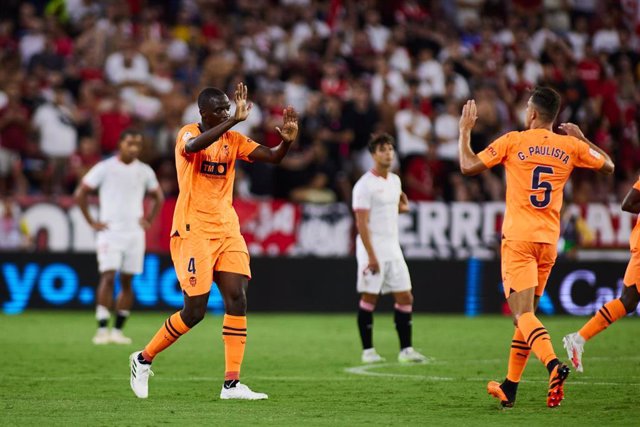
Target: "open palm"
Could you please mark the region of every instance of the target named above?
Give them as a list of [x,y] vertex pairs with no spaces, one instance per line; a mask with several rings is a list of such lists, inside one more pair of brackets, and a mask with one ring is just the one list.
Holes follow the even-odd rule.
[[296,138],[298,133],[298,118],[297,113],[294,108],[290,106],[285,109],[283,113],[284,116],[283,120],[283,124],[282,128],[276,127],[276,130],[279,134],[283,141],[289,142],[293,142]]

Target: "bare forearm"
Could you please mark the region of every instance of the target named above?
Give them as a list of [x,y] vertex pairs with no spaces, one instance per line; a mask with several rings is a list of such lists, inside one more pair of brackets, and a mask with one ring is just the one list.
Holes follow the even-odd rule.
[[224,133],[228,131],[239,122],[235,118],[231,117],[224,122],[204,132],[197,137],[187,142],[185,146],[186,153],[194,153],[207,148],[220,138]]
[[282,140],[278,146],[272,148],[268,148],[264,146],[259,146],[250,154],[249,158],[253,161],[255,161],[275,164],[279,164],[288,152],[291,145],[294,141],[288,141]]
[[366,251],[370,259],[372,258],[376,258],[375,252],[371,242],[369,230],[367,226],[359,223],[357,226],[360,236]]
[[94,224],[94,219],[92,218],[88,208],[87,196],[86,192],[81,191],[75,195],[76,202],[88,224]]
[[470,130],[461,130],[459,137],[459,159],[460,169],[463,174],[471,174],[473,166],[476,164],[479,159],[478,158],[471,148],[470,141]]
[[147,217],[147,222],[152,223],[156,217],[164,201],[164,195],[163,197],[161,190],[160,192],[156,194],[154,198],[154,202],[150,212]]
[[622,210],[633,214],[639,214],[640,212],[640,201],[636,201],[635,203],[631,202],[624,201],[622,205]]

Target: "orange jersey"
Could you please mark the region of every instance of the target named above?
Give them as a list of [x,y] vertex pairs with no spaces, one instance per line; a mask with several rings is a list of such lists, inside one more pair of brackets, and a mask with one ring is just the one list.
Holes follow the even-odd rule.
[[572,171],[576,167],[599,169],[604,165],[605,159],[601,154],[594,150],[586,143],[572,136],[559,135],[545,129],[532,129],[521,132],[510,132],[497,139],[478,155],[484,164],[490,168],[500,163],[504,164],[506,172],[506,209],[502,232],[505,239],[510,240],[557,244],[560,232],[560,214],[563,198],[563,189]]
[[[636,223],[631,233],[630,238],[630,249],[632,252],[640,250],[640,216],[637,217]],[[640,191],[640,177],[633,186],[633,189]]]
[[209,239],[220,238],[240,233],[238,217],[232,205],[236,159],[249,161],[248,156],[260,145],[236,131],[228,131],[207,148],[196,153],[186,153],[185,144],[202,133],[198,124],[192,123],[183,127],[178,134],[176,142],[175,153],[179,193],[174,213],[171,235],[177,233],[183,238],[194,236]]

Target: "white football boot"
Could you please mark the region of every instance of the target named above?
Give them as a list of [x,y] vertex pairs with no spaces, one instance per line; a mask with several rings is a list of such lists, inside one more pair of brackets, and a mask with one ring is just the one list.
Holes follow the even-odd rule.
[[130,387],[138,398],[148,398],[148,383],[149,377],[154,375],[151,369],[151,364],[143,364],[138,361],[138,356],[142,351],[138,351],[131,354],[129,358],[130,362]]
[[406,347],[399,352],[398,357],[398,362],[403,363],[423,363],[427,362],[428,358],[415,350],[413,347]]
[[109,338],[109,342],[116,344],[118,344],[127,345],[132,343],[132,339],[123,335],[122,331],[117,329],[113,329],[110,331]]
[[104,345],[109,343],[109,331],[106,327],[104,328],[98,328],[96,332],[96,333],[92,339],[93,344],[98,345]]
[[381,357],[376,351],[373,347],[365,350],[364,349],[361,358],[362,363],[366,363],[367,364],[384,362],[385,358]]
[[268,395],[264,393],[253,392],[249,387],[239,382],[234,387],[228,388],[222,387],[220,394],[220,399],[227,400],[231,399],[248,400],[259,400],[268,399]]
[[568,358],[570,359],[573,366],[577,372],[583,372],[582,355],[584,351],[584,345],[586,341],[578,332],[566,335],[563,339],[563,345],[567,352]]

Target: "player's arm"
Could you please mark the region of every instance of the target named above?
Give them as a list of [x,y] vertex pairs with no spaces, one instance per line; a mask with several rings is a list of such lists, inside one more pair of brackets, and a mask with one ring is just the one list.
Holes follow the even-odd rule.
[[398,212],[401,213],[405,213],[410,211],[409,202],[407,195],[403,192],[402,192],[400,196],[398,208]]
[[587,139],[584,135],[580,128],[576,125],[572,123],[561,123],[558,128],[563,131],[567,134],[581,140],[589,145],[589,148],[599,153],[605,160],[604,165],[597,171],[606,175],[610,175],[614,173],[615,166],[612,160],[608,154],[599,147]]
[[459,122],[459,162],[461,172],[465,175],[476,175],[489,168],[484,163],[473,151],[470,144],[471,136],[471,132],[477,119],[477,108],[474,100],[470,100],[464,105]]
[[228,131],[234,126],[247,118],[252,107],[252,104],[247,102],[247,87],[243,83],[239,83],[236,88],[234,97],[236,108],[234,116],[230,118],[218,125],[204,132],[198,136],[186,142],[185,147],[186,153],[195,153],[207,148],[220,138],[224,133]]
[[379,271],[379,264],[374,251],[370,236],[368,223],[369,221],[369,210],[359,209],[355,211],[357,229],[362,241],[368,256],[368,261],[369,259],[367,270],[373,274],[377,274]]
[[153,204],[150,211],[148,215],[140,220],[140,224],[145,230],[149,228],[158,214],[160,210],[160,208],[164,202],[164,195],[162,190],[160,186],[157,186],[155,190],[151,191],[150,194],[153,200]]
[[640,214],[640,192],[635,188],[631,188],[625,197],[623,201],[621,206],[622,210],[631,213],[636,214]]
[[94,230],[99,231],[107,229],[107,225],[94,220],[89,211],[88,202],[88,193],[94,190],[84,183],[80,183],[76,189],[74,193],[74,198],[82,213],[87,222]]
[[284,120],[282,128],[277,127],[275,128],[282,140],[278,146],[270,148],[261,145],[255,148],[248,157],[252,162],[262,162],[275,164],[279,164],[288,152],[290,147],[297,137],[298,131],[298,121],[297,112],[291,107],[289,107],[284,110]]

